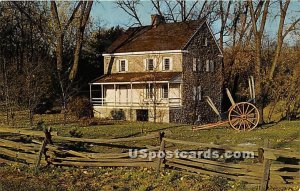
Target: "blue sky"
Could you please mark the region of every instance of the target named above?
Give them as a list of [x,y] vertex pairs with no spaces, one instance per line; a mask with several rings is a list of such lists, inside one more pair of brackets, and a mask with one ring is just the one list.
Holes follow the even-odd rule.
[[[131,26],[134,22],[131,17],[120,8],[119,9],[114,1],[97,1],[94,5],[91,14],[96,25],[97,26],[100,22],[100,26],[110,27],[119,25],[125,28]],[[139,6],[138,13],[140,17],[143,24],[146,25],[150,24],[150,15],[156,13],[153,9],[150,1],[145,0],[141,1],[141,5]],[[292,13],[288,17],[286,23],[287,23],[292,19],[300,17],[300,0],[292,0],[289,9]],[[271,36],[275,37],[277,30],[278,21],[278,17],[275,19],[268,20],[266,28],[266,32]],[[278,8],[274,7],[275,3],[272,1],[273,5],[270,9],[270,15],[273,19],[278,12]],[[214,32],[218,31],[219,26],[216,23],[212,28]]]

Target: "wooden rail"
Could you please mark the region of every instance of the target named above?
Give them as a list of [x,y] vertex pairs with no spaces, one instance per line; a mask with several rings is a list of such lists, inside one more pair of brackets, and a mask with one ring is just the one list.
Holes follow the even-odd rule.
[[[261,191],[267,190],[269,186],[282,187],[294,187],[300,183],[300,157],[299,153],[269,148],[267,144],[263,147],[247,146],[232,146],[186,141],[167,138],[163,132],[155,132],[144,136],[114,139],[94,139],[67,137],[60,136],[55,132],[46,129],[44,132],[21,129],[0,128],[0,163],[13,164],[23,164],[34,165],[37,173],[40,165],[68,166],[81,167],[149,167],[155,169],[159,172],[166,168],[187,173],[196,173],[202,176],[218,176],[233,180],[242,181],[255,186],[260,187]],[[119,143],[134,142],[138,143],[143,140],[158,139],[157,145],[153,146],[141,145],[141,147],[146,149],[146,152],[154,151],[167,152],[177,150],[183,146],[190,149],[192,147],[197,151],[203,151],[208,149],[215,150],[222,152],[229,151],[241,151],[254,152],[254,158],[247,162],[240,161],[220,160],[199,157],[195,158],[160,158],[156,159],[130,158],[129,152],[109,153],[101,153],[86,151],[76,151],[60,145],[70,142],[91,143],[98,144],[102,146],[111,147],[110,143]],[[30,141],[24,142],[19,138],[25,135],[33,138]]]

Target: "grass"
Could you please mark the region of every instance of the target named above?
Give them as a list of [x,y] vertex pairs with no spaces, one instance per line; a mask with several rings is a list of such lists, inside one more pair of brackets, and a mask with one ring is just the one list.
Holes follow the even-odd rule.
[[[0,166],[0,191],[5,190],[100,190],[201,190],[206,191],[210,190],[215,191],[221,190],[236,191],[246,191],[257,190],[257,188],[249,188],[241,182],[232,182],[216,177],[205,177],[198,175],[189,175],[167,170],[157,177],[154,171],[144,168],[109,168],[87,169],[63,168],[45,168],[37,176],[33,175],[33,171],[30,167],[14,166]],[[69,123],[65,126],[60,125],[61,121],[61,115],[41,115],[36,118],[35,121],[41,120],[45,121],[45,126],[49,126],[61,136],[70,136],[70,131],[74,129],[79,132],[86,138],[116,138],[137,136],[141,136],[151,132],[164,131],[169,138],[199,142],[231,145],[244,144],[254,144],[258,146],[262,146],[265,139],[269,139],[272,147],[277,148],[295,151],[299,152],[300,130],[300,121],[285,121],[275,124],[266,125],[249,132],[238,132],[228,127],[219,127],[208,130],[192,131],[190,125],[166,124],[162,124],[131,122],[115,122],[109,121],[93,126],[83,126],[81,122],[76,122],[75,118],[69,118]],[[103,152],[119,152],[120,148],[114,148],[106,149],[109,147],[95,146],[87,148],[94,151]],[[136,143],[126,143],[130,147],[138,145],[158,145],[158,140],[150,140]],[[290,190],[297,190],[296,188],[292,189],[283,189],[273,188],[269,190],[277,191]],[[27,124],[23,126],[19,120],[17,128],[28,128]]]

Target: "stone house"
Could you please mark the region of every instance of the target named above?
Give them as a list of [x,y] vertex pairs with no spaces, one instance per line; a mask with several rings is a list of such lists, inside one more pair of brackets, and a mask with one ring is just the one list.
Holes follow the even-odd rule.
[[205,96],[211,97],[218,109],[221,110],[222,88],[222,53],[209,26],[205,19],[185,22],[171,23],[165,23],[163,18],[156,15],[152,15],[152,24],[148,26],[136,27],[130,28],[114,42],[113,42],[104,55],[104,74],[90,83],[90,99],[93,105],[95,116],[103,118],[114,118],[135,121],[176,122],[183,123],[198,123],[214,121],[217,117],[205,101]]

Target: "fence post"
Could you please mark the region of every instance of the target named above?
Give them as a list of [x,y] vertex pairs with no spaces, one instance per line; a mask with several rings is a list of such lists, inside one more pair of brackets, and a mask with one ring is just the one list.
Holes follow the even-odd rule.
[[[164,152],[165,150],[165,142],[164,137],[165,133],[163,132],[159,132],[160,146],[160,148],[158,152]],[[157,174],[159,173],[161,168],[164,161],[164,159],[165,155],[163,158],[159,158],[158,160],[157,167]]]
[[[271,160],[266,158],[265,155],[264,157],[265,152],[262,148],[263,165],[263,173],[261,181],[260,190],[261,191],[267,191],[268,187],[270,172],[270,170]],[[268,148],[269,146],[269,140],[265,140],[264,145],[265,148]]]
[[45,149],[48,143],[49,145],[49,143],[52,144],[51,135],[51,127],[47,128],[49,129],[46,128],[44,129],[45,137],[41,147],[38,154],[35,166],[35,174],[37,174],[41,159],[43,153],[45,156],[46,157]]

